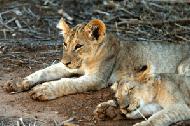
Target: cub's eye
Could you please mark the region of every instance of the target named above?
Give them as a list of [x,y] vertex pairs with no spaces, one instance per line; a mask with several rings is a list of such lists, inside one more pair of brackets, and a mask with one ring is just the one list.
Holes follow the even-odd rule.
[[82,47],[84,45],[78,44],[76,45],[74,50],[76,50]]
[[68,43],[63,42],[65,43],[63,43],[66,48],[67,44]]
[[132,88],[129,88],[128,92],[131,93],[134,89],[134,87],[130,87]]
[[130,90],[133,90],[134,88],[135,87],[130,87],[129,91]]

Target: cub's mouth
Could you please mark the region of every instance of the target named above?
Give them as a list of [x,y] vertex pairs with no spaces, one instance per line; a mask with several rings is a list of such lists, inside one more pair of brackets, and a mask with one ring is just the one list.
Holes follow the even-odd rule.
[[130,107],[126,108],[121,108],[120,110],[124,115],[125,113],[125,115],[139,110],[140,109],[140,105],[138,106],[134,107],[136,108],[131,109]]
[[67,68],[72,69],[79,69],[81,67],[82,61],[81,59],[77,59],[76,61],[66,61],[63,57],[61,61]]
[[66,66],[70,69],[79,69],[80,68],[79,64],[78,66],[74,65],[68,65]]

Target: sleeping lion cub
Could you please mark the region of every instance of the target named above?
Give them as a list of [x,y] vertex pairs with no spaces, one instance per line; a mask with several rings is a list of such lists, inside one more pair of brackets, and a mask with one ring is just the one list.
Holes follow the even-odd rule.
[[[134,119],[139,118],[143,118],[144,116],[145,121],[135,124],[135,126],[167,126],[178,121],[190,119],[190,77],[182,75],[176,74],[147,74],[150,72],[145,71],[139,75],[135,79],[127,81],[122,81],[113,85],[112,88],[115,92],[115,97],[117,98],[117,102],[120,109],[120,113],[117,109],[115,101],[110,101],[99,104],[96,109],[95,112],[96,117],[102,119],[106,117],[109,117],[113,119],[117,118],[121,113],[125,114],[126,118]],[[108,110],[105,110],[115,105],[115,116],[111,115],[110,117]],[[146,119],[149,115],[151,118]]]
[[29,90],[33,87],[31,95],[32,98],[38,100],[48,100],[55,99],[64,95],[65,95],[92,90],[98,90],[107,87],[108,83],[114,82],[118,80],[125,79],[132,76],[141,69],[143,69],[148,63],[154,65],[157,73],[178,73],[188,75],[190,75],[190,43],[178,44],[180,43],[158,42],[151,42],[147,41],[137,42],[126,42],[118,41],[115,36],[106,33],[106,25],[102,21],[98,19],[94,19],[86,23],[79,24],[72,28],[70,28],[66,22],[62,18],[58,24],[58,28],[62,31],[64,39],[63,46],[63,56],[62,60],[58,63],[41,70],[37,71],[18,82],[8,82],[4,87],[5,90],[9,92],[20,92],[24,91]]

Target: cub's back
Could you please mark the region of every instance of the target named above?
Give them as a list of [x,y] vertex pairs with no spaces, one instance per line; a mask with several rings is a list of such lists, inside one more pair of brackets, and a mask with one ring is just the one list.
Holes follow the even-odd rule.
[[183,60],[188,57],[190,58],[190,43],[181,43],[161,42],[155,42],[144,41],[140,42],[121,42],[120,44],[121,50],[119,56],[119,62],[122,62],[126,64],[126,65],[123,64],[122,66],[126,66],[126,70],[129,69],[130,69],[130,67],[134,68],[139,67],[143,65],[152,64],[155,68],[155,72],[158,73],[176,73],[177,69],[177,67],[180,63]]

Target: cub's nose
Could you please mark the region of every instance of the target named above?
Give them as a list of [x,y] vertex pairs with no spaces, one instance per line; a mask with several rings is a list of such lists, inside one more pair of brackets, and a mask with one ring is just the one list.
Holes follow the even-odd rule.
[[123,104],[125,105],[120,105],[120,109],[126,109],[126,111],[129,106],[129,104]]

